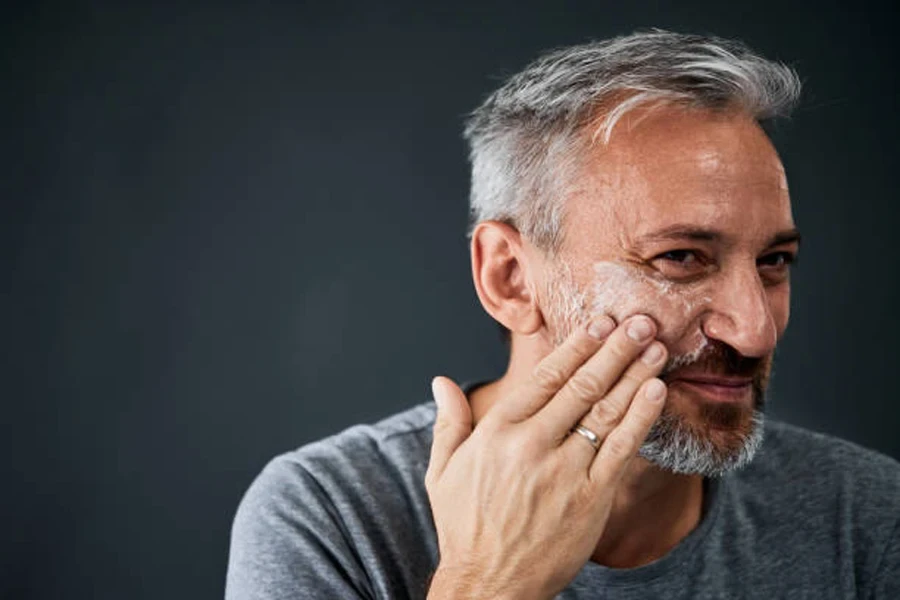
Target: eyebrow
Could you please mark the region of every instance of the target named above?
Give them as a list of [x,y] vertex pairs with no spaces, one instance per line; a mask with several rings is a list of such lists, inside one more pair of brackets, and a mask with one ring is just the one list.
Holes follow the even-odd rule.
[[[712,242],[720,242],[726,237],[723,233],[715,229],[701,228],[695,226],[676,224],[650,233],[640,237],[637,241],[640,243],[669,240],[682,240]],[[802,234],[795,228],[775,233],[769,240],[766,247],[772,247],[790,243],[800,243]]]
[[802,238],[800,232],[795,228],[783,231],[776,234],[771,238],[768,247],[777,246],[790,243],[795,243],[800,244]]

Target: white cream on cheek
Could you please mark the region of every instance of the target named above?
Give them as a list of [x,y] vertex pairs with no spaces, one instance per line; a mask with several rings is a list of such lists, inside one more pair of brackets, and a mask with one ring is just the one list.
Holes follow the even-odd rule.
[[705,284],[679,285],[669,280],[651,277],[634,266],[616,262],[594,262],[593,269],[591,315],[608,314],[619,322],[634,314],[642,313],[651,316],[659,326],[658,338],[666,344],[670,353],[670,366],[676,367],[688,364],[696,360],[710,341],[701,330],[695,318],[704,306],[712,302]]

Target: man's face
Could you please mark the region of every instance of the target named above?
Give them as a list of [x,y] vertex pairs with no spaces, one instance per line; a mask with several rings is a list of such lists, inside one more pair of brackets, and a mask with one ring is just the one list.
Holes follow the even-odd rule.
[[[644,115],[633,129],[621,121],[608,146],[593,145],[566,206],[564,243],[548,277],[548,331],[557,344],[576,323],[600,312],[621,321],[634,313],[650,314],[659,325],[658,338],[667,345],[671,358],[663,377],[669,388],[666,410],[645,444],[643,456],[673,470],[714,474],[746,462],[759,442],[762,405],[775,345],[788,324],[790,299],[789,264],[799,249],[783,167],[766,134],[747,116],[662,108]],[[694,458],[672,457],[673,446],[693,446]]]

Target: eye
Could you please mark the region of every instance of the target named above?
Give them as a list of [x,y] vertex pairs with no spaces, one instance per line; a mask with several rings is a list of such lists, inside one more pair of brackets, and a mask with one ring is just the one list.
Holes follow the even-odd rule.
[[653,258],[652,262],[659,273],[672,280],[681,281],[692,280],[707,273],[711,264],[710,260],[702,251],[685,249],[676,249],[661,253]]
[[768,254],[757,259],[757,267],[764,282],[768,284],[775,285],[788,281],[790,277],[790,266],[796,263],[796,254],[788,251],[781,251]]
[[692,250],[681,249],[677,250],[668,251],[657,256],[656,258],[685,267],[695,266],[700,264],[701,260],[697,252]]
[[771,269],[784,269],[796,262],[796,255],[791,252],[783,251],[769,254],[758,259],[757,263],[759,266]]

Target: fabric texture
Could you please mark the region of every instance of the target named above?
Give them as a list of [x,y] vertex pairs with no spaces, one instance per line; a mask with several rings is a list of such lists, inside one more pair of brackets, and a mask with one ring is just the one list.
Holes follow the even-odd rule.
[[[612,569],[588,562],[558,598],[567,600],[595,598],[634,599],[808,598],[819,600],[831,598],[900,599],[900,462],[848,442],[768,419],[763,446],[749,467],[706,482],[703,514],[699,526],[663,558],[636,569]],[[438,558],[436,535],[424,485],[435,415],[434,402],[427,402],[373,425],[359,426],[274,458],[250,486],[238,508],[233,527],[225,595],[227,600],[326,599],[423,599]]]

